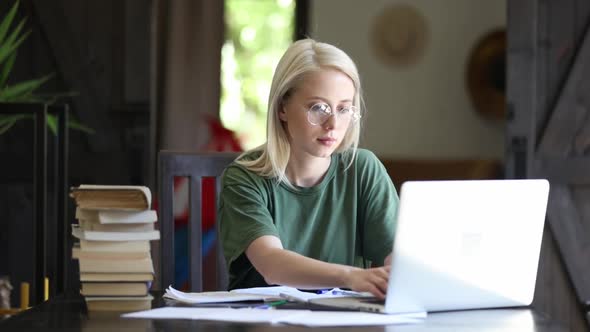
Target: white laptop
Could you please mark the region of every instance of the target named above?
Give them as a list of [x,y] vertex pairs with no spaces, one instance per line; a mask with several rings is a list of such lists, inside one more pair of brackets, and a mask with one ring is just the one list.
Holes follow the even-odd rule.
[[397,225],[386,301],[364,298],[334,298],[318,299],[313,303],[384,313],[406,313],[501,307],[526,306],[532,302],[535,285],[549,189],[549,183],[545,180],[458,180],[454,181],[423,181],[405,182],[401,188]]

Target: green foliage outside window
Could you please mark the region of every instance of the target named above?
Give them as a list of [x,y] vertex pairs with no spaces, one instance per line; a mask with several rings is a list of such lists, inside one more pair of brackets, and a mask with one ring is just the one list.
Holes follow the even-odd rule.
[[248,149],[264,143],[266,135],[266,121],[267,103],[273,72],[281,56],[292,41],[294,33],[295,0],[225,0],[225,8],[226,40],[222,49],[222,91],[220,117],[224,126],[236,132],[243,148]]

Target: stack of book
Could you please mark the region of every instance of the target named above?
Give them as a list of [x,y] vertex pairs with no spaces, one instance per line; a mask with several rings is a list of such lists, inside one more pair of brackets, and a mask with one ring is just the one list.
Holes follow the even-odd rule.
[[76,217],[78,223],[72,225],[72,234],[77,240],[72,249],[72,258],[79,260],[81,292],[84,297],[89,311],[131,311],[149,309],[153,298],[148,292],[154,277],[154,272],[149,240],[159,240],[160,236],[154,225],[157,220],[157,213],[151,209],[151,193],[149,188],[141,186],[119,186],[81,185],[71,189],[70,195],[76,202]]

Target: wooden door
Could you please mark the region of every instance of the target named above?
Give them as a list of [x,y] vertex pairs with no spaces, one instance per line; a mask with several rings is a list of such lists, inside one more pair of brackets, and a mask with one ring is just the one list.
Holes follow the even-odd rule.
[[544,0],[526,0],[522,1],[508,1],[507,138],[506,175],[512,178],[547,178],[551,184],[546,223],[533,307],[567,323],[573,331],[587,330],[590,325],[589,307],[590,303],[590,34],[589,29],[590,1],[581,0],[548,1]]

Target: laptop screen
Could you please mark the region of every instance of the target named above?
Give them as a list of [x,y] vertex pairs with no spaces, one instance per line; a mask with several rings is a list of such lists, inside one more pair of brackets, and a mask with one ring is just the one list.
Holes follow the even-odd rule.
[[458,180],[454,181],[423,181],[405,182],[401,189],[396,233],[386,307],[385,312],[432,311],[526,305],[532,302],[549,190],[549,183],[545,180]]

